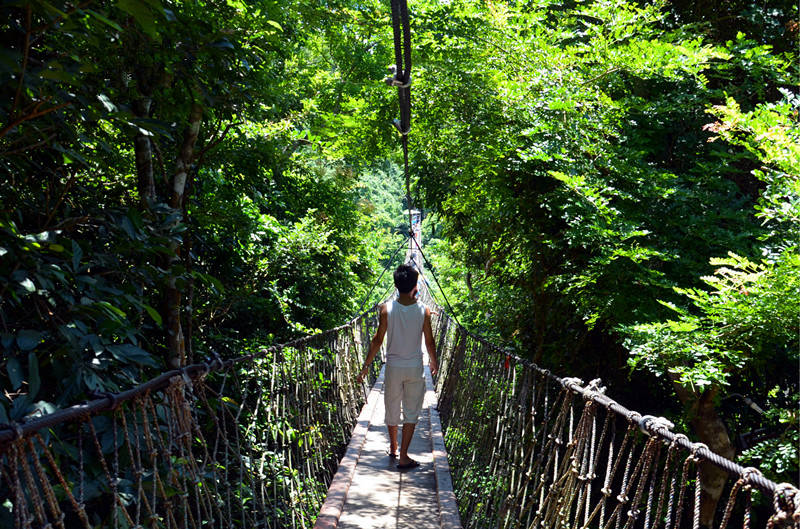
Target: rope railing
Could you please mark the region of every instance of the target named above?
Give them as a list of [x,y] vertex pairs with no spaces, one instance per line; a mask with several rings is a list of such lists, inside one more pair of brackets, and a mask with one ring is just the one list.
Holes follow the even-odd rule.
[[[359,387],[355,381],[377,322],[376,305],[342,326],[236,358],[216,359],[167,372],[131,390],[102,397],[25,422],[0,425],[0,527],[29,528],[157,528],[310,527],[321,505],[365,398],[365,387]],[[371,374],[373,381],[380,367],[375,365]]]
[[[137,387],[20,423],[0,425],[0,528],[88,528],[310,527],[318,511],[366,395],[354,381],[377,323],[375,306],[340,327],[232,359],[217,358],[165,373]],[[770,482],[756,469],[742,467],[672,431],[668,421],[632,411],[605,395],[597,380],[586,384],[575,378],[561,378],[465,329],[423,289],[423,299],[437,311],[434,322],[441,361],[436,393],[464,527],[603,529],[665,529],[767,525],[767,529],[800,526],[800,494],[793,485]],[[733,474],[723,507],[708,501],[702,468],[711,463]],[[770,512],[754,503],[754,489],[771,496]]]
[[[672,430],[669,421],[630,410],[606,395],[598,379],[586,384],[575,378],[562,378],[465,329],[437,303],[429,289],[423,289],[423,300],[434,308],[440,370],[437,382],[438,403],[463,526],[469,528],[530,528],[667,529],[713,527],[725,529],[735,522],[746,529],[755,526],[800,528],[800,492],[793,484],[775,484],[754,468],[745,468]],[[732,476],[726,485],[727,499],[716,504],[704,489],[706,464],[722,468]],[[753,489],[759,490],[772,500],[768,508],[753,507]],[[429,271],[435,271],[422,253]]]

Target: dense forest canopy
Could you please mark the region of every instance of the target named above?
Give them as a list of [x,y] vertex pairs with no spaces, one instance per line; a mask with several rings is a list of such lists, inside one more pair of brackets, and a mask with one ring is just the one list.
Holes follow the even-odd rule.
[[[561,374],[604,379],[619,399],[669,417],[723,455],[761,467],[776,479],[793,481],[798,469],[798,363],[800,355],[800,149],[796,5],[787,1],[686,2],[580,1],[499,2],[412,0],[413,85],[410,171],[414,204],[424,209],[426,251],[455,311],[468,326]],[[74,2],[22,0],[0,6],[0,172],[0,256],[2,349],[0,423],[54,410],[101,392],[125,389],[169,366],[185,365],[211,354],[238,355],[307,331],[339,325],[357,311],[404,235],[402,161],[392,120],[397,114],[396,92],[382,82],[393,56],[389,6],[379,1],[205,1],[131,0]],[[741,395],[760,404],[762,415],[747,406]],[[370,303],[391,283],[385,277]]]

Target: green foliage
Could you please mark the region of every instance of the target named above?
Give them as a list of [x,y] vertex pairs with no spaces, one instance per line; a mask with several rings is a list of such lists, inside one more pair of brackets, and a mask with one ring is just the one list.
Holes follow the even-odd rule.
[[756,207],[759,216],[774,229],[780,230],[778,241],[785,240],[791,244],[800,243],[800,141],[800,130],[797,120],[800,109],[800,97],[787,90],[782,90],[785,99],[777,103],[758,104],[751,112],[742,112],[739,104],[733,98],[728,98],[725,105],[715,105],[708,112],[720,120],[705,127],[732,145],[743,147],[765,165],[757,169],[751,173],[765,184]]
[[[345,22],[373,15],[344,7],[335,13],[299,2],[279,5],[272,2],[98,2],[88,6],[32,0],[3,6],[0,31],[6,38],[0,68],[0,172],[0,265],[3,362],[0,383],[13,389],[0,398],[0,410],[17,420],[43,409],[71,404],[96,392],[126,389],[162,370],[173,353],[169,339],[178,318],[187,347],[185,362],[200,360],[212,350],[235,356],[246,346],[284,340],[307,330],[335,326],[349,318],[384,265],[401,205],[394,196],[398,171],[390,164],[357,164],[366,136],[342,142],[334,131],[365,116],[379,120],[358,95],[385,66],[364,44],[360,29],[344,30]],[[175,195],[181,164],[187,165],[185,196]],[[371,184],[385,179],[387,189],[373,195]],[[192,125],[198,128],[196,144],[186,143]],[[37,366],[43,385],[32,384]]]
[[[0,422],[18,421],[87,399],[99,392],[126,390],[176,364],[200,361],[211,352],[237,357],[315,329],[338,326],[352,316],[398,243],[395,231],[400,214],[399,172],[383,151],[393,136],[389,126],[375,132],[393,110],[394,94],[376,81],[384,74],[388,25],[376,33],[371,27],[387,16],[378,2],[324,6],[299,2],[197,2],[106,0],[84,4],[28,0],[0,6],[0,97],[0,334],[3,357],[0,363]],[[335,465],[341,432],[327,424],[303,425],[303,412],[296,405],[273,423],[257,425],[270,442],[249,439],[255,452],[265,457],[270,491],[292,499],[270,516],[280,525],[300,513],[294,502],[309,506],[304,519],[313,520],[326,476],[303,477],[296,464],[324,445],[323,459]],[[111,524],[101,465],[87,461],[86,498],[95,526]],[[64,433],[56,453],[67,475],[75,475],[77,460],[74,436]],[[288,357],[282,365],[282,395],[300,384],[301,361]],[[115,432],[111,420],[93,419],[104,452],[111,454]],[[272,364],[253,367],[259,395],[271,388]],[[135,498],[135,477],[129,473],[116,484],[125,498]],[[231,493],[245,503],[254,493],[243,485]],[[384,111],[376,112],[362,93],[384,100]],[[230,472],[253,472],[245,460],[231,464]],[[331,384],[325,377],[310,382],[323,394]],[[335,415],[335,398],[320,400]],[[183,338],[186,356],[174,355]],[[212,401],[211,406],[236,406],[228,401]],[[124,455],[119,468],[133,470]],[[144,488],[153,488],[152,477],[145,476]]]
[[[733,99],[708,111],[720,120],[707,127],[732,145],[742,146],[763,164],[752,172],[765,185],[755,206],[759,216],[770,229],[763,237],[762,260],[752,260],[730,253],[728,257],[711,259],[710,263],[717,268],[715,274],[702,278],[706,289],[676,289],[690,305],[689,309],[671,307],[679,313],[678,319],[638,325],[625,329],[631,351],[631,366],[669,375],[699,397],[706,389],[724,387],[750,393],[763,402],[771,402],[765,418],[767,424],[783,426],[780,438],[765,440],[741,454],[745,462],[757,462],[779,480],[793,476],[797,469],[796,440],[800,430],[795,403],[787,395],[796,400],[796,381],[786,377],[785,366],[800,362],[800,239],[798,229],[800,197],[800,149],[798,145],[800,131],[795,120],[798,106],[796,97],[785,91],[786,99],[778,104],[759,104],[751,112],[743,112]],[[749,421],[733,418],[746,427]]]
[[747,365],[749,369],[763,370],[768,364],[797,360],[798,351],[790,345],[796,340],[800,318],[800,260],[796,254],[786,255],[774,264],[754,263],[732,253],[727,259],[713,259],[712,264],[719,267],[714,275],[703,279],[709,289],[676,289],[693,303],[694,314],[673,306],[681,315],[680,319],[632,326],[626,329],[631,356],[631,365],[636,368],[646,367],[662,375],[668,372],[676,376],[678,381],[692,391],[700,393],[709,386],[727,386],[735,375]]
[[[0,7],[0,185],[0,344],[2,348],[0,414],[14,420],[139,382],[174,361],[195,362],[213,350],[229,356],[343,322],[358,308],[405,229],[401,159],[391,120],[396,114],[396,92],[381,82],[393,53],[388,11],[383,2],[227,1],[101,1],[87,4],[25,0]],[[714,394],[731,427],[742,430],[781,420],[789,432],[743,456],[787,472],[785,444],[795,438],[796,414],[769,415],[763,421],[727,410],[720,400],[724,391],[748,393],[777,410],[788,410],[796,384],[781,373],[781,363],[797,359],[800,198],[795,57],[787,3],[728,3],[733,22],[714,22],[703,7],[676,2],[539,2],[535,4],[412,1],[414,65],[411,164],[413,202],[426,212],[426,252],[463,324],[504,341],[559,372],[623,383],[629,350],[633,367],[650,377],[631,381],[655,392],[647,411],[670,410],[667,378],[696,397]],[[186,343],[185,359],[175,358],[177,328]],[[371,302],[392,282],[387,275],[372,294]],[[291,482],[276,460],[276,477]]]
[[[800,430],[796,413],[799,395],[795,393],[784,403],[790,406],[786,408],[776,407],[766,411],[770,423],[780,425],[782,431],[779,437],[767,439],[744,451],[739,455],[738,460],[741,464],[755,466],[765,470],[767,477],[779,481],[797,475],[800,458],[798,451],[800,444]],[[777,386],[768,393],[771,398],[776,398],[781,391],[781,387]]]
[[[482,8],[464,2],[445,6],[424,6],[416,41],[424,60],[415,79],[418,132],[412,137],[415,169],[427,203],[439,212],[455,258],[464,262],[472,276],[474,305],[483,315],[492,311],[491,327],[541,359],[579,348],[593,328],[644,320],[668,314],[657,299],[671,296],[672,286],[696,284],[698,276],[709,273],[708,258],[733,250],[750,255],[754,236],[762,231],[747,211],[748,197],[734,183],[734,170],[710,161],[724,153],[702,133],[706,107],[719,92],[708,83],[708,72],[734,58],[730,51],[678,30],[664,31],[662,5],[640,7],[622,2],[595,4],[568,9],[547,2],[531,10],[495,6]],[[772,65],[775,59],[763,48],[755,47],[747,61]],[[785,68],[772,70],[779,83]]]

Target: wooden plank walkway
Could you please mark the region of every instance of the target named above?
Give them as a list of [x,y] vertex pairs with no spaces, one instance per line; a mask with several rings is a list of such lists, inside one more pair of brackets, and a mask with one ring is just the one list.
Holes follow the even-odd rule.
[[423,529],[436,528],[457,529],[461,527],[455,497],[453,493],[438,413],[435,408],[436,399],[429,368],[425,365],[426,393],[422,411],[409,452],[410,457],[422,463],[419,467],[405,471],[395,469],[396,461],[387,455],[388,434],[384,421],[383,388],[383,369],[371,392],[359,418],[345,456],[329,489],[328,496],[315,525],[315,529],[395,529],[406,528]]

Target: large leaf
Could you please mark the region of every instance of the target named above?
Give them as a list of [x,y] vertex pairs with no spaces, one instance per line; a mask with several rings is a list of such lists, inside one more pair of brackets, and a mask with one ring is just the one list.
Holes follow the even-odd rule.
[[152,10],[146,4],[139,0],[118,0],[117,7],[132,16],[141,27],[147,35],[155,40],[160,41],[161,37],[157,27],[157,22]]
[[136,363],[153,367],[158,367],[152,355],[140,348],[131,344],[121,344],[119,345],[112,345],[107,347],[108,351],[118,360],[128,363]]
[[156,309],[149,305],[143,304],[142,306],[156,323],[160,327],[162,324],[162,318]]
[[41,381],[39,373],[38,357],[32,351],[28,356],[28,397],[31,401],[36,397],[40,390],[41,386]]
[[78,273],[81,259],[83,255],[83,252],[80,246],[77,242],[73,240],[72,243],[72,268],[74,273]]
[[24,380],[23,378],[21,365],[19,361],[16,357],[12,357],[7,360],[6,368],[11,384],[11,389],[16,390],[20,388]]
[[19,348],[24,351],[32,350],[42,341],[43,333],[35,330],[23,329],[17,333],[16,341]]

